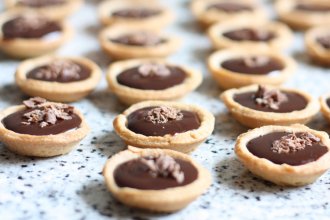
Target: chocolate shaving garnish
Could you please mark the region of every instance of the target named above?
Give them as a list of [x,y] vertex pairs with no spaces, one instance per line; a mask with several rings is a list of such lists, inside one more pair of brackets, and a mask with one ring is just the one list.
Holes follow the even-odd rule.
[[284,136],[280,139],[273,142],[271,149],[274,153],[282,154],[283,153],[287,153],[285,154],[292,153],[297,151],[304,150],[307,146],[311,146],[315,143],[320,142],[320,138],[317,137],[310,133],[305,132],[298,135],[294,133],[291,133],[285,136]]
[[255,56],[251,57],[247,57],[243,59],[244,64],[249,67],[258,67],[267,65],[270,61],[270,58],[266,56]]
[[160,155],[156,157],[142,157],[138,159],[139,161],[147,166],[149,170],[149,172],[154,178],[159,177],[170,177],[175,179],[178,183],[182,183],[184,180],[184,174],[181,169],[180,165],[175,160],[175,159],[170,156],[166,155]]
[[44,127],[50,125],[54,125],[59,120],[71,120],[72,118],[71,114],[73,113],[74,107],[64,104],[47,102],[46,100],[39,97],[35,97],[25,101],[23,103],[27,108],[32,109],[36,109],[34,110],[24,114],[24,118],[28,120],[21,123],[27,125],[29,125],[33,123],[38,123],[40,127]]
[[164,106],[160,106],[162,107],[156,107],[148,111],[146,119],[148,121],[150,121],[155,124],[160,123],[166,123],[171,120],[182,120],[183,116],[183,115],[180,111],[180,110],[170,107]]
[[280,105],[284,102],[288,102],[288,98],[284,92],[283,94],[280,90],[276,89],[269,89],[264,86],[259,85],[257,92],[255,93],[253,98],[258,105],[260,105],[271,108],[271,109],[278,110]]
[[138,69],[138,73],[141,75],[146,77],[152,75],[161,76],[165,76],[163,77],[170,75],[171,72],[169,68],[166,66],[162,64],[151,63],[149,64],[145,64],[141,65]]
[[121,36],[117,39],[114,39],[118,42],[123,44],[132,45],[136,45],[153,46],[158,44],[162,41],[161,40],[158,35],[155,34],[151,32],[142,31],[140,32],[139,32],[128,34]]
[[13,24],[15,29],[22,30],[21,32],[26,32],[30,31],[37,30],[46,26],[49,22],[49,20],[43,16],[37,14],[29,13],[20,16],[16,18],[15,22]]
[[35,97],[31,98],[27,100],[23,101],[23,104],[28,108],[35,108],[39,106],[39,105],[44,103],[48,101],[47,100],[43,98],[39,97]]
[[56,60],[54,61],[48,65],[40,69],[36,74],[36,78],[49,80],[54,79],[62,78],[67,79],[80,79],[80,77],[81,67],[73,62],[68,60]]
[[131,18],[145,18],[149,17],[154,16],[161,13],[162,11],[158,9],[139,8],[138,8],[126,8],[128,9],[123,9],[116,11],[111,14],[114,16]]

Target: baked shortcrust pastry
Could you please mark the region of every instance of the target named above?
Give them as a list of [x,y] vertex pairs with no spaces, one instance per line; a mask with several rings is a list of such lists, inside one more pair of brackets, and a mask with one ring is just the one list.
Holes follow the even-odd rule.
[[313,182],[329,169],[330,165],[330,143],[328,134],[324,132],[316,131],[302,125],[294,125],[290,127],[284,126],[266,126],[252,130],[238,137],[235,148],[235,152],[241,162],[253,173],[267,180],[279,185],[298,186],[306,185]]
[[259,50],[261,49],[247,50],[233,48],[218,51],[212,54],[208,59],[208,67],[214,78],[221,88],[225,89],[236,88],[253,84],[260,84],[279,85],[283,83],[295,72],[296,64],[293,59],[280,53],[268,50]]
[[111,58],[118,59],[129,59],[133,58],[154,57],[152,58],[161,57],[165,57],[170,55],[179,49],[181,42],[181,40],[175,37],[159,33],[160,32],[151,29],[145,28],[139,26],[133,27],[128,27],[124,25],[115,25],[107,28],[102,31],[99,38],[101,45],[103,49]]
[[329,123],[330,121],[330,94],[326,94],[321,97],[320,98],[321,111],[323,115],[327,120]]
[[0,112],[0,141],[3,142],[8,149],[16,153],[21,155],[41,157],[50,157],[65,154],[67,153],[86,136],[89,131],[89,128],[82,114],[75,108],[65,104],[49,102],[42,98],[36,97],[23,102],[24,105],[21,105],[10,107]]
[[101,77],[101,70],[96,64],[87,58],[77,57],[44,56],[46,57],[42,57],[26,60],[20,64],[16,72],[16,83],[23,92],[31,96],[39,96],[52,101],[71,102],[82,99],[95,89]]
[[40,56],[45,54],[54,52],[71,38],[73,31],[71,27],[63,21],[58,21],[52,20],[39,13],[29,11],[25,12],[15,11],[4,12],[0,16],[0,49],[7,54],[13,57],[20,58],[26,58]]
[[13,9],[26,10],[32,10],[43,14],[48,17],[52,19],[59,20],[61,20],[67,17],[77,10],[82,5],[83,1],[84,0],[4,0],[5,4],[6,7],[10,9],[15,8]]
[[319,26],[311,29],[306,32],[305,37],[305,45],[308,54],[313,61],[322,65],[330,65],[330,24],[326,26]]
[[303,124],[307,123],[319,112],[320,108],[319,101],[308,94],[300,90],[295,89],[279,88],[268,86],[253,85],[251,86],[243,87],[239,89],[231,89],[224,92],[221,96],[221,98],[228,109],[235,119],[245,126],[253,128],[268,125],[289,125],[297,123]]
[[204,142],[207,137],[213,132],[215,120],[214,116],[209,112],[197,106],[175,102],[153,101],[145,101],[133,105],[115,118],[113,125],[116,132],[128,145],[144,148],[165,148],[183,152],[186,153],[193,151],[197,146]]
[[195,162],[192,158],[185,154],[170,150],[160,149],[140,149],[129,146],[127,150],[121,152],[111,157],[106,163],[103,173],[107,187],[114,196],[123,203],[129,206],[160,212],[171,212],[179,210],[185,207],[207,190],[211,183],[211,174],[204,168]]
[[284,24],[277,22],[272,22],[263,20],[259,20],[251,21],[243,19],[236,19],[232,21],[223,22],[215,24],[210,27],[208,31],[208,35],[215,49],[220,49],[236,47],[242,49],[246,49],[250,51],[253,51],[257,49],[265,49],[275,51],[280,51],[286,49],[290,44],[292,40],[292,33],[290,29]]
[[330,1],[326,0],[312,0],[314,1],[306,0],[278,0],[275,4],[278,15],[281,20],[286,23],[293,28],[298,29],[307,29],[315,26],[324,25],[330,25]]
[[218,22],[222,22],[235,19],[249,20],[251,21],[262,20],[266,19],[266,14],[263,8],[254,0],[230,0],[232,1],[224,0],[193,0],[191,3],[191,8],[192,12],[195,16],[200,24],[205,27]]
[[167,26],[174,20],[174,16],[172,12],[161,4],[159,1],[151,0],[146,1],[144,0],[109,0],[101,3],[99,7],[99,13],[101,21],[104,25],[109,25],[118,24],[136,27],[155,29],[160,30]]
[[143,59],[136,59],[116,62],[110,65],[107,74],[107,78],[110,90],[118,97],[120,101],[126,104],[133,104],[141,101],[150,100],[176,100],[181,98],[198,87],[202,80],[202,74],[194,69],[169,63],[161,59],[151,58],[147,58]]

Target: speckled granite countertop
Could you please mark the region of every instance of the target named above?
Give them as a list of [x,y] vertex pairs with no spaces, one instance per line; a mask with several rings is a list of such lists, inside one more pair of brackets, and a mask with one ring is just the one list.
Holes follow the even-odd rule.
[[[187,97],[184,101],[205,107],[216,115],[216,128],[212,136],[191,155],[210,170],[213,176],[213,183],[209,191],[183,210],[173,214],[154,214],[128,208],[115,201],[107,191],[101,173],[104,164],[107,158],[124,148],[124,144],[114,132],[112,126],[112,121],[117,114],[125,109],[112,94],[106,92],[105,76],[95,92],[86,99],[73,104],[82,110],[93,130],[83,142],[68,155],[47,159],[36,159],[17,156],[0,144],[0,220],[15,219],[129,219],[292,219],[330,219],[330,172],[326,174],[314,184],[299,188],[282,188],[259,179],[249,173],[235,157],[233,150],[236,137],[247,130],[230,117],[225,107],[218,99],[220,91],[207,72],[204,61],[211,50],[208,40],[200,31],[187,7],[189,1],[167,0],[167,4],[177,11],[177,24],[167,30],[184,38],[183,48],[170,59],[175,62],[192,66],[204,72],[204,82],[198,90]],[[77,32],[74,39],[60,50],[60,54],[85,56],[95,61],[104,69],[111,62],[100,50],[96,36],[100,29],[96,15],[97,0],[90,0],[81,10],[70,19]],[[305,90],[316,97],[329,91],[330,70],[319,68],[310,64],[303,50],[302,36],[297,35],[291,53],[299,62],[299,68],[296,75],[285,85]],[[0,54],[0,109],[19,104],[25,97],[14,84],[14,71],[19,63]],[[330,132],[330,128],[320,115],[308,126]]]

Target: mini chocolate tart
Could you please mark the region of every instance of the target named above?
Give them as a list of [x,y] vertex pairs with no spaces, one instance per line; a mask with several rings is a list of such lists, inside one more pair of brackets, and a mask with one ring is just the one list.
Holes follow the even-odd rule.
[[266,20],[266,14],[263,8],[258,5],[255,0],[234,0],[230,1],[224,0],[193,0],[191,4],[191,8],[192,12],[195,16],[200,24],[204,27],[207,27],[215,23],[236,19],[248,20],[252,21],[259,20]]
[[294,125],[292,126],[266,126],[248,131],[238,137],[235,148],[235,152],[241,162],[253,173],[267,180],[279,185],[294,186],[300,186],[312,183],[323,174],[326,170],[330,168],[330,142],[328,134],[324,132],[316,131],[302,125]]
[[129,59],[133,58],[154,57],[165,57],[170,55],[179,49],[181,42],[178,38],[161,34],[157,31],[152,30],[139,27],[141,26],[133,27],[128,27],[124,25],[120,26],[112,26],[107,28],[102,31],[99,38],[101,45],[103,49],[111,58],[118,59]]
[[330,2],[326,0],[315,0],[311,1],[307,0],[293,0],[289,1],[285,0],[278,0],[275,5],[279,18],[293,28],[297,29],[301,29],[305,30],[312,27],[322,25],[330,25]]
[[124,25],[132,27],[141,27],[151,29],[161,30],[168,25],[174,20],[174,16],[171,11],[163,6],[157,1],[152,0],[147,2],[143,0],[108,0],[100,4],[99,9],[100,18],[102,23],[107,26],[111,25],[116,24]]
[[9,150],[21,155],[41,157],[50,157],[65,154],[67,153],[86,136],[89,131],[89,128],[85,121],[83,116],[78,110],[71,106],[65,104],[49,102],[42,98],[36,97],[23,102],[24,105],[14,106],[6,109],[0,112],[0,141],[4,143]]
[[199,107],[175,102],[153,101],[145,101],[133,105],[121,114],[115,118],[113,123],[116,133],[129,145],[144,148],[165,148],[183,152],[186,153],[193,151],[197,146],[204,142],[207,137],[213,132],[215,120],[214,116],[209,112]]
[[207,190],[211,183],[211,174],[204,168],[195,162],[192,158],[185,154],[170,150],[156,149],[139,149],[128,145],[128,150],[123,151],[113,156],[106,162],[103,173],[107,187],[114,197],[126,205],[138,208],[161,212],[173,212],[184,208]]
[[92,92],[100,80],[101,76],[101,70],[95,63],[88,59],[80,57],[70,57],[48,56],[37,58],[24,61],[20,64],[16,72],[16,83],[23,92],[31,96],[39,96],[52,101],[67,102],[71,102],[79,100],[85,97]]
[[40,14],[33,12],[19,12],[21,11],[12,11],[6,12],[0,15],[0,49],[4,52],[13,57],[20,58],[26,58],[39,56],[56,51],[59,47],[70,39],[73,33],[72,28],[65,23],[48,19],[48,18]]
[[202,81],[202,77],[201,73],[193,69],[168,63],[160,59],[147,58],[145,59],[138,59],[123,61],[119,61],[111,64],[108,70],[107,77],[110,90],[115,94],[116,94],[120,101],[126,104],[133,104],[141,101],[150,100],[176,100],[181,98],[198,87]]
[[323,115],[328,122],[330,123],[330,94],[326,94],[322,96],[321,96],[319,100],[320,102],[321,107],[321,111]]
[[70,15],[72,14],[79,9],[83,2],[83,0],[5,0],[5,6],[10,9],[27,10],[32,10],[36,12],[41,13],[51,19],[56,20],[62,20],[66,18]]
[[242,124],[248,127],[254,128],[266,125],[289,125],[297,123],[303,124],[307,123],[319,112],[320,108],[318,101],[305,92],[299,90],[293,89],[276,88],[268,85],[264,86],[253,85],[251,86],[243,87],[239,89],[230,89],[221,94],[221,98],[228,109],[235,119]]
[[321,65],[323,65],[330,66],[330,30],[329,32],[330,25],[326,25],[328,26],[321,26],[313,28],[307,31],[305,35],[305,45],[308,54],[311,59],[312,60]]
[[219,49],[230,48],[234,47],[242,49],[243,48],[252,51],[260,49],[265,49],[275,51],[280,51],[286,49],[290,45],[292,38],[292,33],[288,27],[284,24],[277,22],[268,22],[261,20],[257,20],[252,22],[248,20],[238,19],[212,25],[208,31],[208,35],[215,49]]
[[279,85],[283,83],[295,72],[296,64],[293,59],[279,53],[267,50],[260,50],[256,49],[252,50],[243,50],[234,48],[232,49],[226,49],[213,53],[208,59],[208,67],[213,77],[221,88],[225,89],[236,88],[253,84],[260,84]]

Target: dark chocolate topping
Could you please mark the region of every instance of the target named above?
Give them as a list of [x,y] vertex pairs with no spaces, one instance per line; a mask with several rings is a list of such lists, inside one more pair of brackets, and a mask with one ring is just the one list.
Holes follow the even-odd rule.
[[155,46],[165,42],[166,41],[157,35],[151,32],[146,32],[142,31],[144,32],[139,32],[128,34],[123,35],[116,38],[111,39],[112,42],[118,43],[126,45],[135,46]]
[[46,40],[50,40],[58,38],[61,33],[62,29],[60,25],[56,21],[51,21],[43,16],[32,14],[28,14],[26,15],[17,17],[4,23],[2,27],[3,35],[3,39],[8,40],[18,38],[32,39],[37,38],[41,38]]
[[326,5],[319,4],[315,3],[298,3],[295,8],[297,10],[309,12],[330,12],[330,6]]
[[87,67],[85,65],[68,60],[56,60],[49,64],[37,67],[28,72],[26,76],[28,79],[32,79],[52,82],[56,82],[67,83],[84,80],[90,77],[91,73],[91,70]]
[[245,11],[252,11],[253,9],[254,8],[249,5],[237,2],[221,2],[219,3],[210,4],[207,8],[208,10],[215,9],[221,11],[223,11],[229,13],[235,13]]
[[152,17],[160,14],[162,11],[158,9],[140,8],[126,8],[128,9],[124,9],[118,10],[112,13],[112,16],[118,17],[129,18],[140,19]]
[[[247,143],[247,147],[250,152],[254,155],[260,158],[264,158],[276,164],[286,164],[296,166],[302,165],[311,162],[318,160],[323,155],[328,152],[328,148],[319,141],[312,141],[312,145],[308,144],[302,149],[293,151],[289,151],[288,153],[280,153],[275,151],[273,146],[275,142],[288,135],[292,135],[292,133],[284,132],[276,132],[268,134],[253,139]],[[295,136],[301,138],[306,133],[296,133]]]
[[239,58],[235,58],[227,60],[221,63],[221,66],[226,69],[231,71],[240,73],[245,74],[256,74],[260,75],[271,74],[275,74],[277,73],[284,68],[284,66],[282,62],[274,58],[269,57],[265,56],[252,56],[254,57]]
[[[259,100],[256,96],[257,92],[250,92],[235,94],[233,99],[240,104],[246,107],[259,111],[268,112],[283,113],[287,113],[304,109],[307,105],[307,101],[304,97],[297,93],[291,92],[282,91],[280,92],[286,96],[284,100],[281,95],[276,92],[272,92],[268,94],[265,100],[261,99]],[[278,102],[280,98],[282,101]],[[268,99],[276,100],[274,101]]]
[[232,40],[237,41],[269,41],[275,38],[276,36],[274,33],[266,30],[258,30],[250,28],[241,28],[243,29],[239,29],[231,31],[230,31],[223,33],[224,36]]
[[141,134],[147,136],[157,136],[174,135],[178,133],[181,133],[199,128],[201,124],[199,117],[196,113],[189,111],[182,110],[177,112],[171,111],[170,112],[166,111],[162,114],[162,110],[156,110],[163,107],[147,107],[135,111],[127,116],[128,123],[127,124],[128,129],[136,133]]
[[139,66],[128,69],[119,74],[117,78],[118,83],[129,87],[138,89],[147,90],[162,90],[181,84],[186,78],[186,73],[180,68],[171,66],[167,66],[159,64],[145,64],[140,66]]
[[37,97],[36,98],[32,98],[23,102],[26,107],[26,109],[14,113],[9,115],[2,120],[3,125],[9,130],[22,134],[27,134],[40,136],[47,135],[52,135],[62,133],[72,129],[78,128],[80,125],[82,120],[78,115],[73,112],[73,107],[65,104],[55,103],[49,103],[44,99]]
[[[140,158],[131,160],[119,165],[114,172],[114,177],[116,184],[120,187],[127,187],[144,190],[158,190],[175,187],[184,186],[189,184],[196,180],[198,176],[198,171],[190,162],[178,159],[174,159],[176,165],[180,166],[180,170],[184,177],[183,181],[178,181],[178,178],[173,178],[173,172],[167,173],[163,171],[163,175],[155,175],[155,173],[149,171],[152,171],[150,165],[141,159],[145,160],[150,158]],[[165,166],[173,165],[173,163],[169,164],[167,162],[160,165]],[[172,170],[173,168],[169,169]]]
[[330,98],[327,98],[326,101],[328,107],[330,108]]
[[324,47],[324,48],[329,49],[330,49],[330,35],[326,35],[328,36],[324,36],[316,38],[316,41]]
[[50,6],[61,5],[65,3],[67,1],[65,0],[19,0],[18,3],[20,5],[22,5],[30,7],[34,7],[36,8]]

